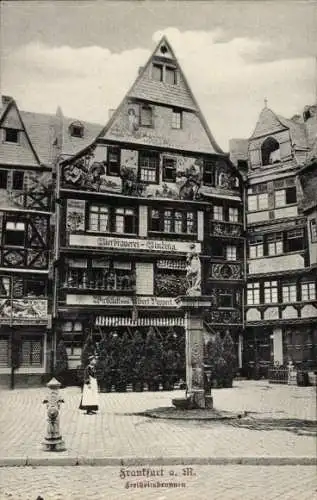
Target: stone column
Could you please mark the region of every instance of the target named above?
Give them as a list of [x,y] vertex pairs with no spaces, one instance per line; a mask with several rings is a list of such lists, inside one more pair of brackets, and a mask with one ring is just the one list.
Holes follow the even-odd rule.
[[204,368],[203,364],[204,358],[203,322],[200,316],[193,313],[187,310],[185,318],[186,338],[186,372],[187,394],[188,399],[190,399],[195,407],[202,408],[206,407],[205,401],[204,380]]

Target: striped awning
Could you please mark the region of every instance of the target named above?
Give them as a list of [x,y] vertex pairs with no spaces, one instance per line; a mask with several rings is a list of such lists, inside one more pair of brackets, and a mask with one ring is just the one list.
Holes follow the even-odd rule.
[[96,326],[164,326],[184,326],[184,317],[163,316],[165,317],[138,317],[137,319],[133,319],[130,317],[108,316],[97,316],[95,323]]

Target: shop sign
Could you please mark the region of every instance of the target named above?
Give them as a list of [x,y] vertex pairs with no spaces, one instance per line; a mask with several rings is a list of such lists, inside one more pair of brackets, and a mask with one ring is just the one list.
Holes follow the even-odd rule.
[[132,306],[133,302],[131,297],[117,296],[110,295],[106,296],[90,295],[85,295],[67,294],[66,299],[66,305],[92,305],[96,306],[100,305],[111,306]]
[[[156,252],[174,252],[187,253],[191,251],[193,243],[189,242],[170,240],[138,239],[134,239],[111,237],[102,237],[90,235],[83,235],[71,234],[69,237],[69,246],[75,246],[101,248],[119,250],[130,250]],[[201,243],[194,243],[196,253],[201,253]]]
[[150,296],[152,297],[144,296],[141,296],[137,297],[136,302],[137,306],[150,307],[174,307],[176,308],[177,306],[175,298],[169,297],[160,297]]
[[[67,294],[66,301],[67,305],[89,305],[96,306],[94,305],[117,306],[133,306],[133,301],[132,297],[112,296],[80,295],[72,294]],[[135,305],[141,307],[177,307],[175,298],[169,297],[141,296],[137,296],[135,300]]]

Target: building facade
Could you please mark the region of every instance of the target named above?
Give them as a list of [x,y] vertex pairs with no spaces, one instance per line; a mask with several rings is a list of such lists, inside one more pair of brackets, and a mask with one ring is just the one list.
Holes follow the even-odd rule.
[[41,374],[50,369],[46,355],[50,350],[51,327],[50,316],[50,294],[49,271],[51,240],[50,221],[52,208],[51,203],[52,169],[50,164],[42,161],[34,148],[23,120],[15,102],[10,98],[3,97],[0,125],[0,217],[1,235],[0,246],[1,250],[0,301],[1,305],[0,316],[1,345],[0,350],[0,370],[3,378],[9,379],[12,363],[19,365],[16,376],[27,378],[28,374],[36,375],[40,378]]
[[231,158],[245,174],[246,198],[247,250],[246,254],[247,280],[245,295],[245,304],[244,361],[245,373],[256,375],[265,375],[269,365],[273,363],[281,365],[291,361],[298,365],[312,367],[317,363],[314,357],[316,343],[315,328],[317,314],[316,291],[316,273],[312,267],[312,258],[310,236],[307,226],[307,213],[304,209],[305,196],[299,174],[306,163],[316,138],[317,125],[315,107],[306,108],[302,117],[296,116],[289,120],[279,116],[266,106],[261,112],[253,134],[248,141],[231,141]]
[[229,330],[238,347],[242,332],[242,307],[244,234],[241,178],[226,154],[221,151],[211,134],[170,45],[165,38],[160,42],[121,103],[94,142],[74,157],[60,163],[57,180],[57,199],[59,227],[56,233],[56,306],[54,322],[58,337],[62,337],[67,346],[71,368],[78,366],[84,341],[89,337],[98,342],[113,335],[130,339],[137,334],[144,338],[150,334],[158,340],[164,350],[171,349],[185,355],[184,315],[177,306],[177,297],[186,294],[186,256],[193,248],[199,254],[202,266],[202,294],[211,296],[213,306],[205,312],[206,338],[214,333]]
[[[72,156],[90,142],[100,130],[100,126],[89,124],[81,124],[85,134],[79,137],[75,126],[78,122],[63,116],[60,110],[54,115],[27,112],[19,110],[17,104],[11,97],[3,96],[0,111],[0,247],[1,251],[0,272],[0,382],[9,385],[13,383],[20,384],[40,383],[44,374],[52,371],[54,363],[55,337],[52,321],[55,300],[53,278],[55,217],[55,208],[53,195],[56,163],[60,158]],[[11,368],[18,364],[13,380]]]

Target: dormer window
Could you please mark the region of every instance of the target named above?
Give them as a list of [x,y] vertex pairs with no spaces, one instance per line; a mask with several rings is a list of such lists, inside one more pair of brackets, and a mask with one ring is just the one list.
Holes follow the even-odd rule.
[[71,136],[72,137],[79,138],[83,138],[84,134],[84,128],[82,124],[80,123],[72,123],[69,127],[69,132]]
[[261,147],[262,165],[265,166],[280,162],[280,146],[278,142],[273,138],[269,136],[263,143]]
[[19,130],[11,128],[5,128],[4,131],[4,141],[10,143],[18,143],[19,141]]

